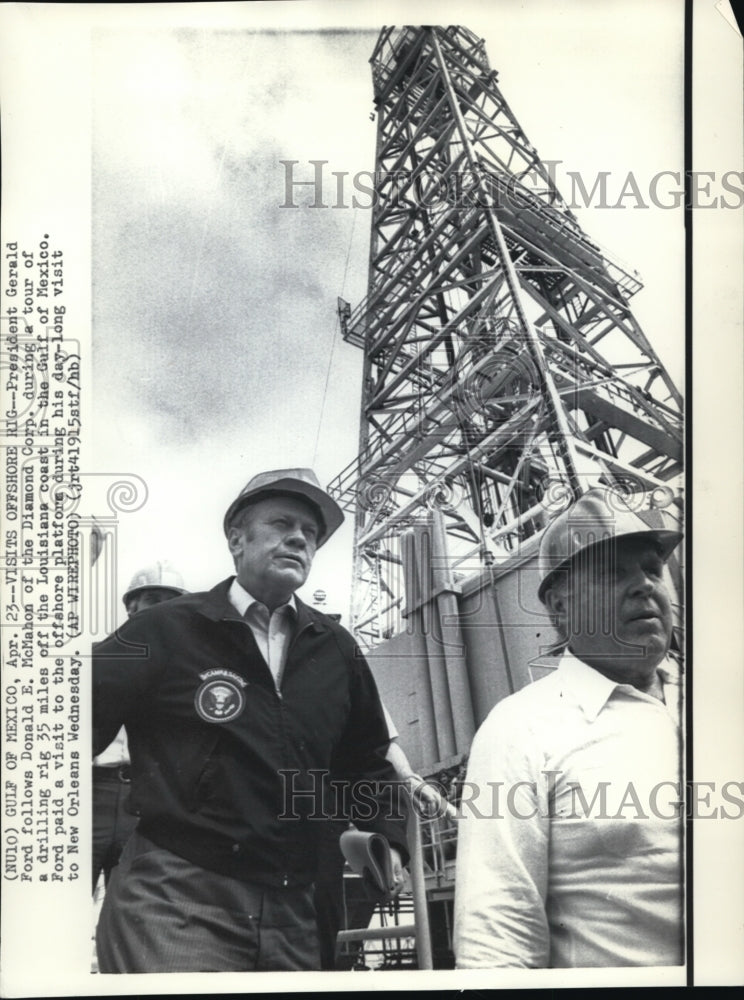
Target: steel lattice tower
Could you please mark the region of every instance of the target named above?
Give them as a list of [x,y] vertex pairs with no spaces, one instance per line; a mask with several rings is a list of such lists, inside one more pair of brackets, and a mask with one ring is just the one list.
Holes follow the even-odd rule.
[[354,630],[365,647],[399,630],[402,600],[401,533],[436,507],[443,511],[450,568],[475,569],[513,554],[518,544],[544,528],[550,506],[598,484],[617,484],[643,508],[679,503],[683,442],[681,397],[630,310],[629,299],[642,287],[638,277],[619,266],[582,231],[500,91],[482,42],[465,28],[451,27],[384,27],[371,58],[378,125],[368,295],[355,310],[339,301],[343,336],[365,351],[359,456],[329,487],[342,506],[356,511]]

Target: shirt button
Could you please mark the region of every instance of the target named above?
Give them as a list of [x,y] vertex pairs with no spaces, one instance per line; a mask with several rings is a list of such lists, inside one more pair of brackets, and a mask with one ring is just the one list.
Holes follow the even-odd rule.
[[239,843],[238,845],[237,843],[232,845],[232,852],[237,854],[238,853],[239,853],[241,849]]

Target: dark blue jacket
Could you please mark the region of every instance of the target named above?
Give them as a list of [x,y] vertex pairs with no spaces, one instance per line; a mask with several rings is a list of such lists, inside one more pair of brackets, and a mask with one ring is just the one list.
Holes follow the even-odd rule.
[[207,869],[267,885],[303,885],[314,881],[317,843],[322,814],[321,789],[330,779],[338,783],[324,805],[348,811],[358,827],[383,833],[406,857],[404,824],[397,806],[393,769],[384,757],[389,738],[374,679],[353,638],[340,625],[298,601],[297,627],[287,653],[280,696],[251,631],[227,599],[231,578],[207,592],[185,595],[140,612],[95,648],[93,664],[94,754],[105,748],[123,723],[127,727],[132,769],[132,808],[140,814],[139,831],[155,843]]

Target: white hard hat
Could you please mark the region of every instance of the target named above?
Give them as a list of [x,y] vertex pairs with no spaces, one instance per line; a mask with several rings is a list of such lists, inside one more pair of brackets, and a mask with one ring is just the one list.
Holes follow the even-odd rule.
[[558,570],[565,569],[577,554],[590,547],[622,538],[635,537],[646,538],[658,547],[665,561],[684,536],[678,531],[651,528],[635,511],[631,510],[621,496],[600,488],[593,488],[583,495],[569,508],[561,513],[545,530],[541,539],[539,555],[540,581],[537,595],[542,600]]
[[123,594],[123,601],[126,607],[127,602],[138,593],[145,589],[165,590],[174,592],[179,595],[187,593],[183,585],[182,575],[166,560],[155,562],[137,571],[130,582],[128,590]]

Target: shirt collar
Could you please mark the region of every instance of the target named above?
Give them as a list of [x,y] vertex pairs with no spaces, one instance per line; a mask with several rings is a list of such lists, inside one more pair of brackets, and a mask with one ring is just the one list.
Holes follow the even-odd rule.
[[[563,654],[558,666],[559,674],[565,686],[573,695],[589,721],[594,722],[616,689],[621,689],[644,698],[649,697],[631,686],[613,681],[566,650]],[[668,657],[656,668],[664,686],[679,683],[679,671],[672,657]]]
[[[256,605],[266,607],[262,602],[252,596],[238,581],[237,576],[232,582],[228,594],[228,599],[232,605],[241,616],[245,615],[248,609]],[[294,613],[297,614],[297,604],[293,593],[287,602],[274,610],[279,610],[287,607],[291,608]]]

